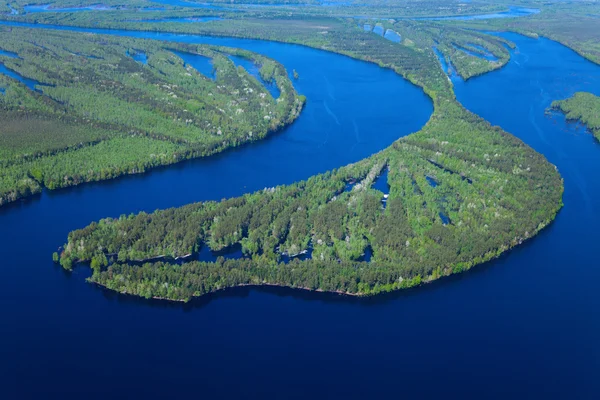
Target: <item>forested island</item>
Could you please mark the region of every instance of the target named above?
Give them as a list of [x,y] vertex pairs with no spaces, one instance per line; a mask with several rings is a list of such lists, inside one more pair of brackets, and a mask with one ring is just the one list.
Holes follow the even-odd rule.
[[563,112],[569,120],[573,120],[580,121],[585,124],[597,139],[600,140],[600,97],[596,96],[593,94],[585,92],[579,92],[574,94],[574,96],[568,99],[554,101],[551,106],[552,109],[559,110]]
[[[25,3],[15,2],[15,12],[1,14],[0,19],[15,22],[249,38],[298,44],[337,53],[388,68],[423,89],[435,106],[430,121],[418,132],[395,142],[392,146],[361,161],[302,181],[216,202],[195,203],[178,208],[100,220],[70,233],[66,244],[53,256],[68,271],[78,263],[89,263],[94,272],[89,281],[115,291],[143,297],[182,301],[239,285],[273,285],[358,295],[371,295],[413,286],[463,271],[494,258],[531,237],[551,222],[562,205],[563,182],[555,167],[521,141],[466,110],[455,100],[453,84],[505,66],[515,45],[504,38],[471,29],[482,25],[496,30],[515,22],[510,18],[497,22],[429,20],[401,16],[428,17],[504,11],[504,5],[471,4],[442,11],[438,2],[428,2],[419,9],[363,5],[327,9],[303,0],[307,7],[261,7],[221,4],[202,9],[167,4],[158,11],[142,0],[127,6],[112,0],[99,12],[32,12]],[[291,123],[298,116],[305,99],[295,91],[290,77],[300,78],[272,59],[243,50],[204,45],[189,45],[112,36],[51,31],[42,36],[27,28],[3,27],[0,60],[13,76],[0,75],[2,113],[7,123],[0,145],[3,167],[0,204],[40,191],[133,173],[193,157],[205,156],[263,137]],[[243,56],[261,67],[257,77],[234,65],[230,56]],[[95,5],[67,1],[50,4],[53,8]],[[280,94],[275,100],[265,85],[275,84]],[[201,69],[201,59],[213,64]]]
[[[202,45],[190,45],[106,36],[49,31],[42,35],[31,29],[0,27],[0,65],[7,73],[0,73],[0,114],[3,124],[0,140],[0,205],[40,192],[43,187],[53,189],[145,171],[156,166],[172,164],[185,159],[207,156],[244,143],[259,140],[289,124],[297,118],[306,99],[295,91],[285,67],[273,60],[244,50]],[[243,57],[260,66],[259,76],[254,76],[231,60],[232,56]],[[280,96],[275,99],[265,85],[276,86]],[[184,56],[191,59],[193,65],[183,60]],[[201,73],[195,64],[203,66]]]
[[[357,295],[369,295],[405,288],[464,271],[493,258],[533,236],[553,219],[562,205],[562,180],[555,167],[521,141],[466,110],[455,100],[452,85],[433,50],[436,25],[429,28],[420,23],[411,28],[415,39],[398,44],[346,21],[301,21],[272,21],[248,21],[232,24],[227,33],[303,44],[336,52],[390,68],[422,88],[433,99],[435,111],[427,125],[419,132],[399,140],[387,149],[364,160],[292,185],[276,187],[219,202],[198,203],[178,208],[102,220],[69,234],[68,242],[54,257],[66,270],[81,262],[90,262],[94,272],[89,281],[119,292],[151,298],[187,301],[194,297],[239,285],[276,285]],[[215,260],[202,262],[198,254],[207,248],[214,252]],[[235,258],[218,256],[236,248],[241,248],[243,255]],[[488,39],[490,52],[505,45],[495,39]],[[478,42],[487,36],[475,32],[465,40]],[[419,40],[422,32],[433,32]],[[225,35],[225,24],[218,33]],[[456,35],[470,35],[460,30]]]

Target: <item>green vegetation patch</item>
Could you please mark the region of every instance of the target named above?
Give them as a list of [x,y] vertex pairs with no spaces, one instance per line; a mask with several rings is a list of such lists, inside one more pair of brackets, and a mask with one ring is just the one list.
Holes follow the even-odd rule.
[[32,115],[16,112],[7,112],[3,114],[0,138],[0,160],[10,160],[14,158],[32,158],[70,148],[88,145],[94,142],[112,137],[117,133],[94,128],[89,126],[70,123],[66,121],[43,115]]
[[533,37],[543,36],[559,42],[564,45],[570,47],[584,57],[596,63],[600,63],[600,29],[598,29],[600,10],[600,6],[595,2],[567,3],[561,4],[560,2],[553,4],[540,4],[535,7],[542,7],[542,12],[525,17],[513,18],[503,18],[484,20],[460,21],[444,21],[444,24],[482,30],[511,31]]
[[575,95],[568,99],[555,101],[551,104],[551,108],[557,110],[564,112],[568,120],[577,120],[587,125],[587,126],[597,139],[600,140],[600,97],[596,96],[593,94],[585,92],[577,92]]
[[[79,261],[89,261],[95,270],[90,281],[120,292],[141,296],[186,301],[193,297],[238,285],[278,285],[359,295],[369,295],[409,287],[462,271],[493,258],[534,235],[552,220],[562,205],[562,180],[555,167],[521,141],[464,109],[454,98],[451,84],[442,70],[431,48],[432,37],[393,43],[344,21],[266,22],[245,21],[220,28],[235,32],[243,24],[245,34],[301,43],[347,55],[393,69],[424,89],[434,101],[435,111],[427,125],[419,132],[399,140],[387,149],[364,160],[292,185],[278,187],[219,202],[198,203],[178,208],[103,220],[71,233],[61,253],[54,256],[67,270]],[[215,251],[241,246],[245,257],[238,260],[218,259],[214,264],[192,261],[179,265],[173,261],[193,257],[205,246]],[[372,187],[386,170],[389,193],[382,193]],[[312,251],[312,258],[303,261],[293,256]],[[363,260],[367,253],[373,253],[370,262]]]
[[[245,50],[203,45],[190,45],[47,30],[41,36],[37,30],[14,28],[0,28],[3,39],[0,48],[19,57],[2,57],[1,61],[17,78],[0,74],[0,118],[3,122],[0,131],[0,205],[40,191],[40,185],[53,189],[91,181],[113,178],[123,174],[142,172],[154,166],[170,164],[187,158],[207,156],[244,143],[259,140],[289,124],[297,118],[306,99],[297,94],[283,66],[275,61]],[[261,82],[228,59],[233,55],[246,58],[259,65],[262,79],[277,85],[280,95],[275,100]],[[179,57],[183,52],[211,63],[216,79],[205,76]]]

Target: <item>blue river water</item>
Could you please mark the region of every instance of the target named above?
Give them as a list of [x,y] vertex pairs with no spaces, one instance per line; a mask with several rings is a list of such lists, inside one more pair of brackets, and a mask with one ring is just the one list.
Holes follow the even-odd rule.
[[44,5],[27,5],[23,7],[25,13],[34,13],[49,12],[68,13],[86,11],[105,11],[113,9],[113,8],[98,4],[94,5],[77,7],[68,7],[62,8],[58,7],[54,7],[50,4],[46,4]]
[[390,29],[387,29],[385,32],[384,38],[396,43],[400,43],[401,41],[401,35],[394,31]]
[[159,23],[173,22],[182,23],[199,23],[223,20],[219,17],[171,17],[173,18],[151,19],[146,19],[134,21],[131,22],[138,22]]
[[541,11],[539,9],[518,7],[511,6],[508,11],[493,13],[486,14],[464,15],[445,16],[437,17],[431,17],[413,18],[420,20],[481,20],[488,19],[509,18],[522,17],[531,15],[539,13]]
[[478,52],[472,51],[468,49],[454,44],[454,48],[472,56],[485,59],[489,61],[496,61],[499,59],[482,46],[474,44],[470,44],[468,45],[478,50],[480,51]]
[[203,75],[212,80],[216,80],[216,75],[213,64],[211,58],[195,54],[188,53],[182,52],[173,52],[178,56],[184,61],[184,68],[190,66]]
[[[86,395],[96,379],[110,381],[93,394],[93,398],[119,392],[125,395],[162,397],[166,394],[141,381],[163,382],[165,388],[183,377],[185,384],[168,395],[191,393],[189,385],[198,374],[214,384],[203,394],[215,396],[227,383],[219,369],[228,368],[228,356],[212,366],[207,352],[223,347],[217,343],[219,333],[205,328],[213,312],[202,306],[191,313],[189,308],[133,301],[107,294],[83,281],[89,272],[82,267],[67,275],[51,263],[50,255],[66,238],[69,231],[103,217],[181,205],[200,200],[219,199],[296,181],[359,160],[388,146],[399,137],[419,130],[429,118],[433,109],[430,99],[420,90],[391,71],[346,57],[300,46],[249,40],[206,38],[195,36],[118,31],[97,32],[193,43],[208,43],[249,49],[274,58],[300,75],[294,83],[299,92],[307,96],[308,101],[299,119],[287,129],[261,142],[229,151],[214,157],[186,162],[140,175],[53,192],[0,209],[0,235],[2,267],[0,271],[0,301],[4,306],[0,335],[3,345],[3,361],[0,365],[0,398],[35,398],[43,394],[68,392],[75,398]],[[164,358],[166,362],[177,354],[183,357],[166,372],[153,358]],[[177,348],[184,333],[192,340],[193,352]],[[245,322],[238,321],[242,324],[232,330],[224,326],[223,338],[230,333],[243,334]],[[233,323],[242,316],[229,315],[216,324]],[[68,390],[60,379],[68,375],[70,383]],[[38,380],[39,385],[25,385],[31,379]],[[164,341],[175,346],[155,346]],[[230,337],[234,346],[243,344]],[[222,376],[213,381],[212,373]],[[237,350],[231,346],[231,357]],[[124,355],[129,361],[118,361]],[[130,386],[130,379],[139,383]],[[138,344],[129,346],[130,339]]]
[[508,66],[466,82],[454,82],[458,99],[471,110],[519,137],[557,165],[565,180],[565,206],[554,223],[537,236],[500,259],[463,274],[420,288],[364,300],[273,288],[244,288],[206,297],[186,305],[141,300],[106,292],[82,282],[89,272],[85,267],[68,274],[52,264],[50,255],[72,229],[102,217],[185,204],[195,200],[216,199],[289,182],[360,159],[388,145],[395,138],[419,128],[431,114],[431,104],[418,90],[386,70],[347,58],[297,46],[257,41],[201,38],[178,35],[110,31],[114,34],[191,42],[207,42],[247,48],[272,57],[300,73],[296,88],[309,98],[305,111],[293,126],[267,140],[203,160],[191,161],[143,175],[53,192],[0,209],[0,300],[2,304],[0,386],[1,398],[170,398],[200,396],[207,398],[371,398],[401,396],[409,398],[595,398],[600,389],[600,324],[599,263],[595,254],[600,212],[595,206],[600,195],[600,146],[585,129],[566,122],[561,115],[544,115],[550,102],[584,89],[600,95],[600,68],[553,41],[506,35],[518,45]]
[[274,99],[278,99],[280,95],[280,91],[276,84],[274,80],[272,82],[268,82],[263,79],[260,74],[260,67],[251,60],[242,57],[236,56],[229,56],[229,59],[238,67],[243,67],[248,73],[259,81],[269,92]]

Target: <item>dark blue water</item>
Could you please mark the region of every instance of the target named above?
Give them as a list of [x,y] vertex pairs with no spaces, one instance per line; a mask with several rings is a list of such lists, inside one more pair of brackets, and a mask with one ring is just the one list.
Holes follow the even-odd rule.
[[600,213],[594,205],[600,194],[600,146],[586,133],[560,118],[543,116],[550,101],[584,89],[600,95],[600,68],[554,42],[511,36],[519,51],[504,69],[456,85],[458,97],[467,107],[522,138],[556,164],[565,178],[565,206],[554,223],[539,235],[496,262],[422,288],[361,301],[334,296],[272,288],[235,290],[204,298],[188,306],[140,300],[102,291],[82,282],[89,270],[80,268],[69,274],[52,265],[49,256],[70,230],[104,216],[173,206],[207,198],[219,198],[295,180],[362,157],[398,136],[425,122],[432,106],[416,90],[386,70],[342,57],[296,46],[252,41],[223,40],[273,57],[302,74],[297,89],[309,98],[305,111],[295,125],[267,141],[203,160],[189,162],[141,176],[50,193],[18,205],[0,208],[0,297],[2,305],[0,383],[1,398],[167,398],[200,396],[208,398],[393,398],[522,398],[593,399],[600,392],[600,330],[596,226],[600,225]]
[[219,17],[172,17],[174,18],[154,19],[133,20],[130,22],[136,22],[159,23],[172,22],[183,23],[201,23],[206,22],[224,20]]
[[243,67],[249,74],[255,78],[267,89],[274,99],[279,98],[280,94],[279,88],[277,86],[275,81],[267,82],[261,77],[260,72],[260,65],[255,64],[252,60],[243,57],[237,56],[229,56],[230,60],[237,66]]
[[463,80],[458,74],[454,66],[451,62],[447,61],[443,53],[438,49],[434,46],[432,49],[437,58],[443,71],[448,77],[452,82]]
[[401,41],[401,35],[400,35],[396,32],[390,29],[387,29],[385,32],[384,38],[396,43],[400,43]]
[[438,214],[441,220],[443,225],[447,225],[451,223],[451,222],[448,216],[442,212],[438,212],[440,213]]
[[[372,188],[381,192],[384,194],[381,200],[382,207],[385,209],[387,205],[387,202],[390,190],[390,186],[388,182],[388,173],[389,171],[387,166],[381,173],[374,181],[372,185]],[[368,258],[370,261],[370,255],[364,259]]]
[[437,57],[441,67],[445,74],[446,73],[448,72],[448,65],[444,56],[437,48],[438,47],[432,47],[433,51],[436,56]]
[[178,7],[182,7],[199,8],[205,9],[222,10],[227,8],[216,5],[206,3],[190,2],[183,0],[150,0],[154,3]]
[[12,78],[22,83],[26,86],[31,90],[40,92],[39,86],[41,86],[40,82],[36,80],[25,77],[13,70],[8,68],[0,61],[0,73]]
[[8,51],[2,50],[0,48],[0,56],[5,56],[11,58],[18,58],[18,55],[16,53]]
[[239,243],[235,245],[221,251],[211,251],[210,247],[206,245],[201,247],[196,259],[203,262],[216,262],[220,256],[226,259],[238,259],[243,257],[242,247]]
[[419,20],[476,20],[489,19],[508,18],[523,17],[539,13],[541,11],[539,9],[531,8],[513,7],[509,7],[510,10],[502,12],[476,15],[458,16],[427,17],[417,18],[413,18]]
[[378,190],[385,194],[389,194],[390,188],[389,184],[388,183],[388,175],[389,169],[388,171],[387,166],[381,173],[374,181],[372,185],[372,189]]
[[[104,292],[84,282],[90,271],[80,267],[69,275],[53,265],[50,255],[66,238],[69,231],[103,217],[181,205],[199,200],[218,199],[291,182],[359,160],[388,146],[398,137],[420,129],[432,112],[431,102],[421,91],[390,71],[342,56],[299,46],[257,41],[121,32],[131,36],[241,47],[275,58],[289,70],[296,69],[303,79],[294,82],[299,92],[307,96],[308,101],[299,119],[289,128],[261,142],[206,159],[190,161],[142,175],[47,193],[30,200],[0,209],[0,302],[3,306],[0,334],[3,361],[0,365],[0,398],[70,398],[143,397],[158,398],[202,395],[212,398],[281,393],[282,387],[301,377],[297,374],[312,365],[314,356],[305,350],[321,335],[314,336],[323,326],[317,319],[304,328],[296,323],[311,318],[313,306],[327,312],[315,318],[324,318],[328,313],[319,301],[302,301],[287,295],[282,298],[261,292],[232,292],[221,300],[210,302],[204,299],[190,307],[134,300]],[[268,383],[256,385],[259,372],[261,377],[272,375]],[[343,314],[357,309],[353,305],[343,304]],[[275,320],[280,312],[287,313],[281,324]],[[318,347],[329,342],[326,334]],[[285,320],[295,315],[297,322]],[[386,99],[375,103],[374,98]]]
[[429,176],[426,176],[426,179],[429,185],[434,188],[438,186],[438,185],[437,181]]
[[486,268],[474,272],[477,288],[466,289],[462,300],[477,303],[467,307],[477,309],[476,313],[460,311],[459,324],[451,329],[458,331],[472,330],[457,349],[467,351],[460,364],[485,367],[479,373],[467,366],[469,373],[475,372],[479,384],[493,385],[494,379],[503,381],[500,393],[559,398],[596,398],[600,390],[600,346],[597,339],[600,335],[600,293],[597,286],[600,276],[600,264],[597,253],[597,230],[600,225],[600,176],[597,172],[600,159],[600,146],[585,129],[569,123],[559,114],[545,117],[544,112],[553,100],[567,98],[577,91],[585,90],[600,95],[600,67],[587,61],[572,51],[547,39],[533,40],[514,34],[504,34],[518,45],[508,65],[500,70],[465,82],[455,82],[457,97],[466,107],[517,136],[545,156],[558,167],[565,181],[564,207],[553,224],[533,240]]
[[174,53],[181,58],[184,62],[184,67],[190,66],[203,75],[212,80],[216,80],[216,75],[214,67],[211,58],[207,57],[201,55],[175,51]]
[[313,243],[309,243],[309,247],[298,254],[293,254],[281,253],[280,256],[280,261],[286,264],[296,259],[301,261],[304,260],[311,259],[313,251],[312,244]]
[[379,25],[375,25],[375,27],[373,29],[373,33],[374,33],[380,36],[384,36],[384,30],[383,26]]

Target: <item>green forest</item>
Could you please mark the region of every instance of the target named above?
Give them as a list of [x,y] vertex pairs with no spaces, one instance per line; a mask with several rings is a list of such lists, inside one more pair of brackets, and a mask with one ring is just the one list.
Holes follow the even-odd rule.
[[[303,96],[297,94],[284,67],[271,59],[244,50],[200,45],[190,45],[53,31],[40,35],[37,30],[1,27],[0,64],[15,75],[0,74],[0,115],[3,125],[0,141],[0,205],[40,192],[43,187],[53,189],[135,173],[141,173],[152,167],[171,164],[185,159],[210,155],[241,144],[261,139],[291,123],[298,117],[305,100]],[[232,55],[248,58],[260,66],[260,79],[276,84],[281,93],[276,100],[261,82],[228,59]],[[216,76],[215,81],[179,58],[180,53],[194,54],[203,59]]]
[[586,92],[579,92],[574,94],[574,96],[568,99],[555,101],[551,104],[551,109],[559,110],[565,113],[568,120],[580,121],[585,124],[597,139],[600,140],[600,97],[594,95]]
[[596,2],[580,2],[536,3],[535,7],[539,8],[541,12],[527,17],[490,19],[486,20],[458,21],[444,21],[444,25],[448,25],[486,31],[510,31],[536,38],[542,36],[556,41],[574,50],[582,56],[596,63],[600,63],[600,31],[598,27],[600,15],[600,4]]
[[[37,23],[150,31],[162,31],[208,35],[256,38],[299,43],[329,50],[325,43],[336,39],[326,37],[333,33],[351,35],[357,40],[367,40],[362,28],[364,24],[381,25],[386,29],[392,29],[401,35],[403,45],[421,48],[436,47],[443,54],[449,64],[453,65],[461,79],[467,79],[500,68],[508,62],[510,55],[505,46],[514,47],[509,41],[469,29],[464,29],[439,22],[426,20],[362,18],[358,27],[356,18],[324,18],[323,8],[319,13],[312,14],[304,6],[302,10],[294,9],[294,13],[286,13],[277,8],[257,11],[253,9],[246,10],[241,18],[239,13],[223,10],[201,10],[179,9],[139,13],[126,11],[95,13],[82,12],[73,14],[63,13],[39,13],[5,18]],[[201,17],[219,17],[223,19],[194,24],[183,24],[177,21],[183,18],[199,18]],[[384,46],[385,38],[368,38],[373,45]],[[486,59],[485,54],[493,55],[493,59]],[[370,36],[379,36],[373,32]]]
[[[420,131],[396,141],[392,146],[359,162],[299,182],[216,202],[196,203],[177,208],[103,219],[70,233],[65,244],[52,257],[69,271],[79,263],[89,263],[93,271],[89,281],[117,292],[145,297],[181,301],[239,285],[273,285],[365,296],[414,286],[469,269],[498,256],[528,239],[549,224],[562,206],[563,182],[556,168],[523,142],[463,108],[454,98],[453,79],[469,79],[507,65],[514,43],[481,31],[508,29],[535,36],[548,26],[554,7],[539,4],[543,12],[528,18],[481,21],[431,21],[406,18],[506,11],[507,4],[412,1],[398,4],[375,0],[327,8],[302,0],[304,7],[269,7],[270,0],[250,1],[265,7],[220,3],[217,9],[166,6],[160,11],[149,8],[156,4],[139,0],[126,8],[117,0],[110,0],[103,11],[26,13],[25,2],[13,2],[16,13],[0,15],[0,19],[33,23],[251,38],[299,44],[356,58],[390,69],[424,90],[434,103],[434,114]],[[297,119],[305,99],[295,91],[285,68],[273,60],[243,50],[51,31],[42,36],[24,28],[1,28],[4,41],[0,44],[2,65],[34,83],[0,75],[2,113],[6,116],[6,134],[0,140],[0,156],[3,164],[0,197],[6,202],[48,188],[56,188],[143,171],[151,167],[207,155],[266,136]],[[245,56],[261,66],[261,79],[276,83],[282,95],[274,100],[259,81],[231,62],[229,55]],[[216,75],[216,82],[182,61],[180,52],[210,58]],[[219,257],[213,262],[198,261],[200,251],[219,251],[241,248],[242,258]],[[568,35],[558,39],[583,53],[594,47],[592,40],[571,42]],[[67,0],[52,3],[51,7],[92,4]],[[398,44],[382,36],[388,28],[399,36]],[[387,179],[387,194],[376,189],[378,179]],[[203,17],[216,17],[207,22],[180,23]]]
[[[314,34],[313,21],[268,22],[261,25],[252,21],[243,23],[245,35],[294,42],[305,40],[308,45],[323,48],[390,68],[424,89],[434,102],[435,112],[422,131],[396,141],[391,147],[362,161],[300,182],[218,202],[195,203],[179,208],[101,220],[69,234],[68,241],[54,257],[66,270],[81,262],[90,262],[94,272],[90,281],[116,291],[139,296],[187,301],[196,296],[239,285],[277,285],[358,295],[370,295],[412,286],[465,270],[493,258],[534,235],[552,220],[562,205],[562,180],[555,167],[519,140],[464,109],[454,98],[452,84],[442,69],[431,47],[432,39],[416,40],[400,45],[341,20],[327,25],[328,35]],[[216,251],[229,249],[240,245],[245,256],[239,259],[220,258],[212,263],[192,261],[204,246]],[[386,170],[389,194],[373,189],[373,184]],[[302,260],[294,255],[312,252],[312,259]],[[373,253],[370,262],[365,261],[366,253]]]

